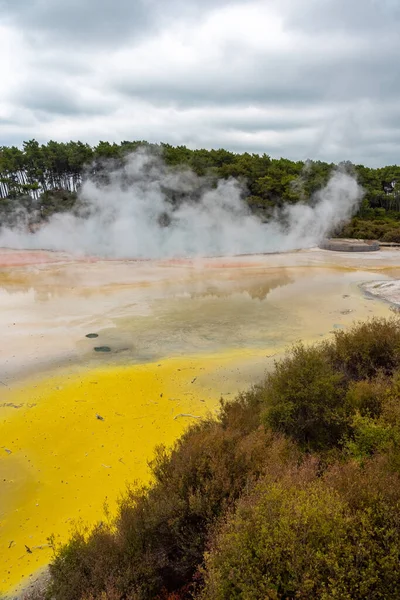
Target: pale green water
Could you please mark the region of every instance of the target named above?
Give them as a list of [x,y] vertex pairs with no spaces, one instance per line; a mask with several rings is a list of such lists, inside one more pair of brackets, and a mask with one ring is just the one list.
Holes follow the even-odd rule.
[[[155,262],[111,262],[77,263],[5,268],[0,271],[0,325],[3,336],[0,358],[4,367],[0,379],[5,380],[60,365],[118,363],[133,363],[189,354],[258,349],[275,352],[300,339],[317,340],[329,335],[333,330],[374,315],[385,316],[390,314],[390,306],[380,300],[366,297],[359,286],[363,282],[388,279],[398,274],[397,255],[380,255],[371,260],[330,253],[305,253],[220,259],[198,262],[183,261]],[[103,354],[94,352],[94,347],[108,346],[112,351]],[[98,332],[98,339],[88,339],[85,334]]]

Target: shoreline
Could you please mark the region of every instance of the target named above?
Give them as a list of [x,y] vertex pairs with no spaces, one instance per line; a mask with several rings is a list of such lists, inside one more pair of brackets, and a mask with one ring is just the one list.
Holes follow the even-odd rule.
[[394,279],[392,280],[378,280],[370,282],[365,282],[360,285],[361,290],[368,296],[371,298],[378,299],[388,303],[395,307],[400,307],[400,279]]

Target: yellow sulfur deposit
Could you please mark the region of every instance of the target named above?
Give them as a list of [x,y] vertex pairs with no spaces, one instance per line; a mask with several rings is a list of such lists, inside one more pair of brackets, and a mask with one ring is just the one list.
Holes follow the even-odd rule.
[[[114,513],[116,499],[127,483],[149,481],[150,472],[147,463],[152,457],[156,444],[171,445],[191,422],[217,409],[220,395],[238,390],[236,379],[238,357],[235,353],[184,359],[170,359],[155,363],[121,367],[112,367],[71,374],[61,373],[57,376],[13,389],[2,386],[0,393],[2,416],[0,423],[0,475],[2,486],[0,501],[0,591],[8,591],[49,561],[51,553],[47,537],[56,532],[60,541],[66,540],[74,522],[78,519],[91,524],[104,517],[104,501]],[[259,360],[265,362],[265,354]]]

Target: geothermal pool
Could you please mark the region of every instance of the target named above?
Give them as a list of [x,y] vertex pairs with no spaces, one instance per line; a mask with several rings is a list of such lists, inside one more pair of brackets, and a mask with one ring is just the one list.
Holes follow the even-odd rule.
[[329,337],[334,330],[349,327],[355,320],[390,315],[390,305],[373,295],[366,295],[360,285],[388,282],[400,276],[400,254],[394,250],[363,254],[341,254],[316,249],[291,253],[191,260],[139,261],[76,259],[64,253],[0,250],[0,486],[0,591],[9,592],[47,563],[51,557],[48,537],[56,533],[56,541],[65,541],[75,523],[88,524],[107,518],[104,505],[113,513],[117,498],[129,482],[149,482],[148,462],[157,444],[171,445],[192,421],[217,411],[220,397],[228,399],[258,380],[287,346],[301,338],[309,343]]

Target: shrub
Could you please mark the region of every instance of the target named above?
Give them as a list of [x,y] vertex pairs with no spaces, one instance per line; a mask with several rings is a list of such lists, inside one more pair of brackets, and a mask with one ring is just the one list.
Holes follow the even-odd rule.
[[[381,413],[383,404],[394,394],[394,388],[389,379],[400,366],[400,319],[397,314],[388,319],[373,319],[365,323],[357,323],[349,331],[335,331],[333,342],[306,347],[301,344],[294,346],[284,359],[276,363],[274,372],[268,375],[263,385],[254,388],[265,407],[262,418],[264,423],[273,429],[291,437],[304,449],[314,451],[327,450],[339,445],[343,438],[351,434],[351,417],[358,411],[362,416],[378,417]],[[400,391],[400,385],[397,385],[395,394]]]
[[398,219],[397,220],[398,213],[393,213],[393,217],[385,216],[387,217],[378,216],[372,213],[370,219],[365,219],[353,218],[351,222],[345,225],[339,233],[337,237],[347,238],[368,239],[380,240],[388,242],[395,242],[400,240],[400,233]]
[[363,323],[357,323],[348,331],[339,330],[335,332],[334,346],[331,347],[331,360],[336,369],[344,373],[348,379],[353,380],[369,379],[375,377],[380,373],[390,377],[396,369],[400,367],[400,319],[397,315],[388,319],[382,318],[375,318]]
[[346,444],[347,450],[352,457],[361,459],[371,455],[376,452],[382,452],[388,449],[395,441],[398,436],[392,427],[384,422],[375,420],[368,416],[363,416],[359,413],[356,413],[352,420],[352,437]]
[[264,415],[264,422],[275,430],[288,435],[306,449],[315,450],[325,449],[337,444],[347,430],[348,416],[344,400],[346,391],[342,373],[335,372],[328,358],[325,345],[306,347],[299,343],[282,361],[276,363],[275,371],[268,376],[265,383],[265,395],[266,409]]
[[382,239],[383,242],[385,242],[400,243],[400,228],[395,228],[397,229],[392,229],[385,233]]
[[376,378],[370,380],[366,380],[351,382],[346,397],[346,401],[352,412],[358,411],[361,416],[368,416],[372,418],[379,417],[382,411],[386,399],[389,398],[392,388],[391,381],[379,374]]
[[86,595],[98,595],[105,589],[118,570],[119,560],[119,551],[109,526],[100,524],[90,532],[77,528],[68,543],[56,549],[56,556],[50,566],[51,582],[49,596],[70,600],[80,598]]
[[[394,598],[400,595],[400,575],[398,564],[400,548],[399,483],[385,472],[380,472],[380,479],[385,488],[393,484],[397,492],[387,501],[381,497],[379,489],[372,494],[363,496],[366,502],[356,502],[360,487],[366,486],[371,493],[372,489],[359,466],[348,471],[337,465],[336,472],[321,478],[303,478],[300,472],[277,483],[261,482],[254,493],[240,501],[235,514],[228,519],[215,536],[206,557],[205,588],[199,597],[203,600],[254,600],[300,598],[358,600],[369,598]],[[348,487],[349,481],[356,485]],[[374,467],[369,474],[374,476]]]
[[383,421],[399,430],[400,430],[400,400],[399,402],[400,394],[400,372],[396,370],[390,382],[390,387],[388,386],[382,405],[381,413]]
[[50,191],[46,191],[41,194],[39,201],[39,210],[42,218],[49,218],[54,214],[60,212],[69,212],[73,210],[77,202],[77,194],[60,188],[61,189],[54,189]]

